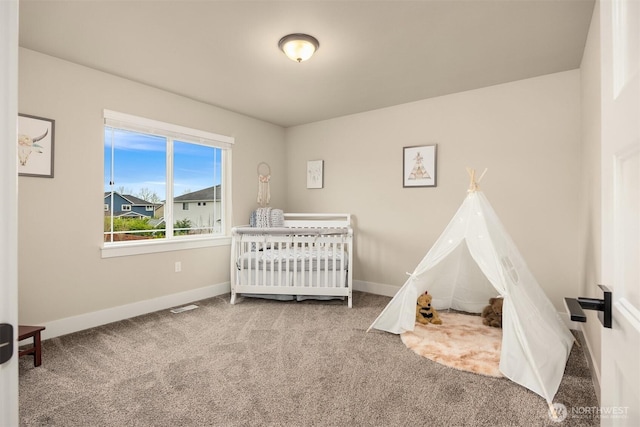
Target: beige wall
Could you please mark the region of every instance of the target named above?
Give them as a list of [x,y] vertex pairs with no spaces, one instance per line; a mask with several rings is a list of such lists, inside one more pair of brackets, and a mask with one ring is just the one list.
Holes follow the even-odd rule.
[[[442,231],[465,197],[468,184],[466,167],[489,170],[481,186],[540,283],[559,311],[564,311],[563,297],[578,294],[579,274],[578,219],[580,186],[580,71],[565,72],[290,128],[286,132],[288,180],[287,193],[289,211],[349,212],[355,215],[356,227],[355,279],[368,283],[401,286]],[[438,143],[438,188],[402,188],[402,147],[409,146]],[[323,189],[306,189],[306,160],[325,160],[325,185]]]
[[[596,286],[601,282],[601,197],[600,193],[601,163],[601,78],[600,67],[601,61],[600,42],[599,5],[595,6],[581,66],[582,122],[582,142],[581,195],[580,210],[581,214],[580,229],[580,285],[579,296],[602,298],[602,294]],[[600,335],[602,327],[595,311],[587,310],[587,322],[582,326],[592,359],[596,381],[600,382],[601,344]],[[599,394],[599,386],[595,389]]]
[[[54,119],[56,123],[55,144],[55,179],[19,177],[19,323],[42,323],[227,282],[229,278],[229,246],[106,259],[101,259],[103,209],[103,108],[235,137],[233,152],[233,198],[234,224],[247,223],[250,211],[256,207],[257,163],[267,161],[272,169],[272,198],[274,205],[286,204],[284,134],[282,128],[160,90],[24,49],[19,50],[19,112]],[[174,273],[175,261],[182,261],[182,273]]]

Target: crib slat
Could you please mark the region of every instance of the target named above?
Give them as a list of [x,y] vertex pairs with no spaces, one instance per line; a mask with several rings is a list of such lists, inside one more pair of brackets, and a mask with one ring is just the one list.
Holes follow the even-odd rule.
[[253,270],[254,272],[254,268],[252,265],[254,262],[254,260],[251,255],[253,254],[249,251],[251,251],[252,245],[248,244],[247,242],[247,247],[245,248],[246,252],[245,253],[249,254],[248,262],[247,277],[248,277],[247,282],[249,284],[253,284],[252,275]]
[[304,241],[302,242],[301,265],[301,281],[300,286],[304,288],[305,287],[307,286],[307,270],[308,272],[307,263],[308,246],[308,242]]
[[[325,243],[319,247],[318,252],[318,262],[316,266],[316,269],[318,273],[318,283],[315,284],[319,287],[322,286],[326,287],[328,285],[327,280],[327,270],[329,266],[327,262],[327,244]],[[321,267],[322,265],[322,261],[324,261],[324,273],[325,277],[323,279],[320,275],[323,270]]]
[[[274,242],[271,247],[275,247],[278,254],[277,271],[274,272],[274,268],[272,266],[272,273],[273,275],[277,275],[277,281],[273,283],[282,283],[281,271],[282,265],[282,247],[281,249],[282,242]],[[275,266],[276,264],[277,263],[272,264]]]
[[322,242],[318,242],[316,250],[315,262],[316,264],[315,270],[316,274],[316,284],[315,282],[316,287],[324,287],[321,276],[321,271],[320,264],[322,261],[323,252],[324,246]]
[[269,253],[271,257],[270,262],[270,283],[272,284],[277,283],[274,281],[275,267],[274,269],[275,261],[275,256],[276,252],[275,250],[274,243],[269,240]]
[[[344,279],[345,275],[345,265],[346,261],[345,256],[345,243],[341,241],[340,248],[341,261],[340,264],[340,274],[339,278],[341,284]],[[350,265],[348,265],[348,268],[350,269],[353,267]],[[351,250],[350,246],[348,250]],[[347,285],[351,287],[351,284]]]
[[339,287],[337,280],[337,276],[336,278],[337,272],[336,256],[337,250],[336,243],[332,244],[332,269],[331,267],[332,282],[334,287]]
[[286,277],[288,278],[290,274],[290,262],[289,254],[292,253],[292,250],[290,241],[287,241],[286,244],[287,255],[286,262],[286,266],[285,264],[286,270]]
[[[257,267],[260,271],[262,279],[262,281],[260,284],[264,286],[268,286],[268,283],[266,279],[266,275],[267,269],[264,267],[267,263],[264,256],[266,250],[266,244],[264,239],[261,243],[262,252],[257,254],[258,256]],[[262,258],[262,262],[260,262],[260,258]]]
[[306,242],[305,261],[305,272],[307,279],[308,279],[306,284],[308,288],[313,286],[313,273],[312,260],[314,252],[314,246],[312,242]]
[[293,283],[295,287],[299,286],[298,279],[298,272],[297,274],[298,266],[298,255],[299,257],[298,250],[298,243],[294,241],[293,246]]

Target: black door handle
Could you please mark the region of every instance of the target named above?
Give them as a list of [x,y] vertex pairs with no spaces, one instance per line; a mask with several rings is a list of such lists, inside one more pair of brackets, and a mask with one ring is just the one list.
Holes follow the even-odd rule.
[[10,360],[13,354],[14,339],[13,334],[13,327],[11,324],[3,323],[0,326],[0,365]]
[[598,285],[603,292],[604,298],[600,299],[580,297],[578,298],[565,298],[565,302],[572,321],[586,322],[586,316],[583,309],[585,309],[598,311],[598,318],[605,328],[612,328],[612,293],[605,285]]

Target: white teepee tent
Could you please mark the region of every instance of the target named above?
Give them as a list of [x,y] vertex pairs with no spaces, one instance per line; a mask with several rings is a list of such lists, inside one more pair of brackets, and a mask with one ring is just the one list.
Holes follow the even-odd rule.
[[433,296],[432,306],[440,310],[450,308],[479,314],[490,298],[499,295],[504,297],[503,316],[503,331],[500,370],[506,377],[542,396],[550,406],[560,384],[574,338],[537,282],[485,196],[478,188],[474,171],[470,170],[471,184],[467,197],[443,233],[392,300],[370,327],[397,334],[415,329],[415,307],[418,296],[426,291]]

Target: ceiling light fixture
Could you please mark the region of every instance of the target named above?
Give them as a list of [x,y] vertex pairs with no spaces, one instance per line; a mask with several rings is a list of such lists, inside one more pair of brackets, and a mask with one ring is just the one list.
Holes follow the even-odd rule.
[[287,57],[297,62],[307,61],[319,47],[319,43],[317,39],[307,34],[296,33],[294,34],[290,34],[282,37],[278,43],[279,48],[284,52]]

